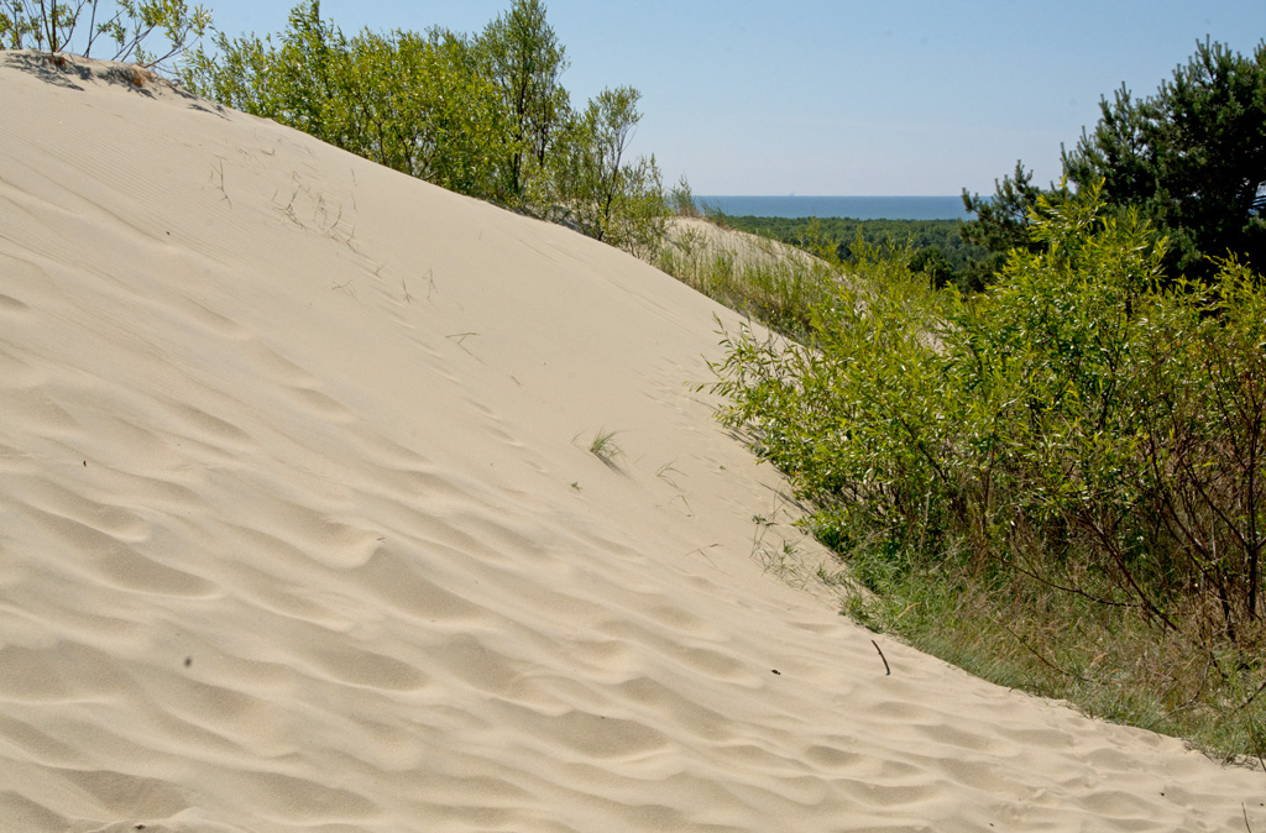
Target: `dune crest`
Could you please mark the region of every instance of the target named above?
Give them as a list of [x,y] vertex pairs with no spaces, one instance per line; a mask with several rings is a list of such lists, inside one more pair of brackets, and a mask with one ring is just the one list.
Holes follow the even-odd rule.
[[[1266,828],[1266,776],[1217,765],[1172,739],[1089,720],[1057,704],[1006,691],[878,636],[892,670],[888,676],[867,632],[838,617],[829,601],[778,579],[778,569],[809,570],[825,555],[795,531],[785,485],[712,421],[713,401],[695,391],[716,351],[713,315],[733,325],[735,316],[640,261],[562,228],[525,219],[376,166],[295,132],[84,61],[60,70],[25,52],[0,54],[0,828],[0,831],[459,831],[1238,831]],[[589,447],[608,431],[619,453],[604,462]]]

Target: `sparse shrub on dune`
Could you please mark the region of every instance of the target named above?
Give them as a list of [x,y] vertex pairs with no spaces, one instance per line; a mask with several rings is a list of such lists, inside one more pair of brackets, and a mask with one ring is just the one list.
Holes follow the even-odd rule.
[[[16,0],[0,5],[0,49],[33,49],[54,54],[68,52],[115,61],[134,62],[145,70],[163,67],[168,61],[181,55],[204,35],[211,25],[211,13],[202,6],[190,6],[183,0],[116,0],[107,4],[96,0],[72,0],[50,3]],[[143,76],[135,75],[141,82],[133,85],[143,86]],[[94,49],[104,49],[94,56]]]
[[214,53],[197,49],[186,63],[180,78],[189,89],[226,105],[289,125],[371,160],[435,184],[521,212],[563,224],[641,256],[658,248],[667,211],[660,173],[653,157],[631,157],[628,146],[639,118],[637,90],[627,86],[604,90],[581,110],[574,109],[560,79],[567,66],[566,53],[549,23],[541,0],[518,0],[477,34],[460,34],[436,27],[422,33],[399,30],[383,34],[366,30],[349,38],[332,20],[322,19],[318,0],[306,0],[291,11],[286,30],[275,37],[217,35]]
[[785,245],[754,236],[724,230],[700,219],[673,219],[669,224],[662,244],[651,261],[657,267],[713,299],[790,337],[806,339],[811,333],[812,309],[833,292],[832,286],[839,278],[838,266]]
[[642,115],[637,106],[641,94],[632,87],[605,89],[564,125],[532,201],[548,206],[570,225],[590,237],[614,245],[645,259],[662,245],[668,212],[663,193],[661,175],[654,156],[631,158],[629,143]]
[[702,215],[698,205],[695,201],[691,187],[686,176],[682,175],[677,183],[670,189],[667,200],[669,210],[676,216],[696,218]]

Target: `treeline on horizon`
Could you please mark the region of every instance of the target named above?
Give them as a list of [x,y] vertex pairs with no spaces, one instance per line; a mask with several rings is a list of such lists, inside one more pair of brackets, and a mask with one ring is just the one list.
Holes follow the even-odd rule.
[[980,289],[987,278],[981,272],[992,262],[987,249],[966,239],[963,234],[964,220],[907,220],[806,217],[796,218],[733,215],[714,210],[706,210],[707,218],[721,226],[759,235],[792,245],[846,267],[873,250],[882,250],[907,259],[910,269],[926,276],[929,284],[939,287],[953,285],[965,290]]

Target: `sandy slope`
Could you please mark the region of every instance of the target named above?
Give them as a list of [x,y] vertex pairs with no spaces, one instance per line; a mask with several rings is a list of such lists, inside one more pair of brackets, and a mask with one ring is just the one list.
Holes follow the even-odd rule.
[[687,254],[708,260],[720,257],[726,258],[738,265],[751,265],[772,268],[784,267],[790,261],[825,269],[829,266],[802,249],[768,238],[730,228],[723,228],[708,219],[697,217],[674,217],[669,220],[667,231],[669,243]]
[[[1058,705],[1008,692],[881,638],[893,672],[887,677],[868,634],[762,570],[793,535],[779,482],[711,421],[709,402],[689,385],[706,378],[718,307],[636,260],[560,228],[529,221],[392,173],[273,124],[90,72],[61,74],[14,54],[0,57],[0,675],[0,831],[80,831],[516,831],[1243,830],[1242,801],[1256,829],[1266,830],[1266,776],[1217,766],[1173,740],[1087,720]],[[605,427],[624,451],[611,469],[586,450]]]
[[667,237],[669,242],[678,249],[703,260],[720,257],[730,258],[740,266],[761,266],[778,268],[790,261],[827,268],[827,265],[803,250],[769,238],[730,228],[724,228],[699,216],[675,216],[668,221]]

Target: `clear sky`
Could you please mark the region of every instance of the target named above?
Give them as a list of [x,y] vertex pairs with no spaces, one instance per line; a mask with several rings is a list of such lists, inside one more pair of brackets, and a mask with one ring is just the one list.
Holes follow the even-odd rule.
[[[1207,35],[1247,54],[1266,36],[1266,0],[862,0],[617,0],[548,0],[549,18],[572,63],[563,80],[578,105],[606,86],[631,85],[641,90],[644,117],[635,138],[635,151],[655,154],[667,182],[686,174],[696,194],[934,195],[992,191],[994,181],[1022,158],[1042,184],[1058,176],[1060,142],[1071,143],[1098,118],[1098,99],[1124,83],[1137,94],[1151,94]],[[322,0],[322,14],[350,34],[363,28],[421,30],[437,25],[461,32],[475,32],[509,6],[510,0]],[[200,0],[215,13],[216,27],[230,34],[280,32],[292,3],[252,0]]]

